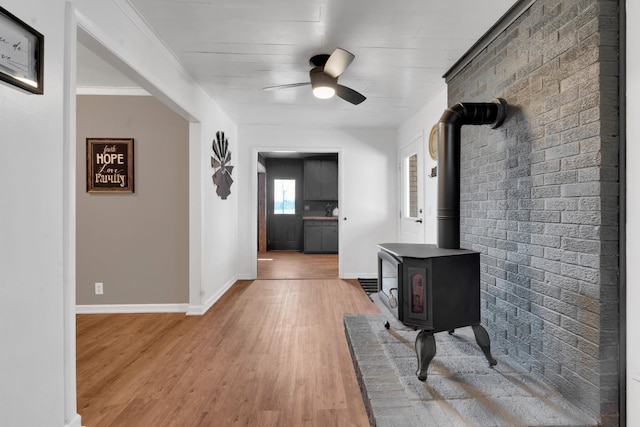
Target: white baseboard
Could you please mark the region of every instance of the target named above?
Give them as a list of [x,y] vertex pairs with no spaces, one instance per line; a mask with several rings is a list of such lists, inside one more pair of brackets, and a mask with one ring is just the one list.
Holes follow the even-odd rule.
[[183,313],[187,312],[188,304],[109,304],[105,305],[76,305],[76,314],[104,314],[127,313]]
[[234,283],[241,279],[235,277],[229,281],[217,292],[212,295],[201,305],[177,304],[116,304],[94,305],[76,305],[76,314],[105,314],[128,313],[186,313],[186,315],[202,315],[208,311],[222,295],[228,291]]
[[75,414],[75,415],[72,420],[67,421],[64,425],[63,427],[82,427],[81,422],[81,417],[79,414]]
[[221,296],[229,290],[231,286],[239,280],[236,276],[231,280],[224,285],[219,291],[215,293],[207,299],[203,305],[189,305],[186,311],[186,315],[204,315],[215,303]]

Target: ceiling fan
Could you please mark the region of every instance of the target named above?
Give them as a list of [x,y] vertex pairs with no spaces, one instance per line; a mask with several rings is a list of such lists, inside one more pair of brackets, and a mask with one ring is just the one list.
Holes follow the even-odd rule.
[[314,96],[323,99],[331,98],[334,94],[351,103],[357,105],[364,101],[366,97],[351,88],[338,84],[338,77],[344,72],[354,59],[355,55],[341,48],[337,48],[331,55],[325,54],[319,54],[310,58],[309,63],[313,68],[310,71],[310,82],[305,82],[288,84],[275,86],[265,87],[264,90],[270,90],[283,89],[311,85]]

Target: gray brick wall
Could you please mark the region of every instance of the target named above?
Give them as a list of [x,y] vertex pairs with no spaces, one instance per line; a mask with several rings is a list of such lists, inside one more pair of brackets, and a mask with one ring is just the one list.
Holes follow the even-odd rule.
[[475,125],[462,128],[461,203],[461,246],[481,252],[482,321],[490,333],[492,344],[551,382],[567,397],[605,425],[618,425],[618,154],[618,125],[617,2],[592,0],[538,0],[459,73],[447,77],[449,102],[486,102],[498,96],[507,100],[511,109],[503,126],[495,130]]

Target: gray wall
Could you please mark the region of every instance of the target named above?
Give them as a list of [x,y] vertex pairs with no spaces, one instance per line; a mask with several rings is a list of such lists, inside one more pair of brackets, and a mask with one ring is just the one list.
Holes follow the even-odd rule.
[[538,0],[459,73],[447,75],[449,104],[465,101],[487,102],[496,97],[506,98],[511,109],[505,124],[495,131],[482,126],[465,126],[462,130],[461,246],[482,252],[482,321],[489,329],[492,345],[552,382],[563,394],[605,425],[618,425],[618,198],[618,117],[617,18],[615,1]]
[[[113,96],[77,96],[77,252],[76,303],[80,305],[103,304],[167,304],[188,303],[188,122],[153,97]],[[135,194],[122,194],[86,193],[86,138],[134,138]],[[94,282],[104,282],[104,296],[94,295]]]

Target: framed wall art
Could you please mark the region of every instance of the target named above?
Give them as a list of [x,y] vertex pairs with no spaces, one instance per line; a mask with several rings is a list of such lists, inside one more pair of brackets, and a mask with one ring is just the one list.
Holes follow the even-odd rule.
[[119,192],[134,193],[134,140],[131,138],[87,138],[86,142],[87,164],[87,192],[93,193],[98,192]]
[[0,80],[4,81],[32,93],[43,94],[44,48],[44,36],[0,6]]
[[229,165],[231,158],[231,153],[228,148],[229,144],[228,139],[222,131],[216,132],[216,139],[213,140],[212,147],[215,155],[211,157],[211,164],[215,171],[212,177],[214,185],[216,186],[216,193],[222,200],[226,200],[231,193],[230,188],[233,182],[233,180],[231,176],[234,166]]

